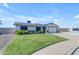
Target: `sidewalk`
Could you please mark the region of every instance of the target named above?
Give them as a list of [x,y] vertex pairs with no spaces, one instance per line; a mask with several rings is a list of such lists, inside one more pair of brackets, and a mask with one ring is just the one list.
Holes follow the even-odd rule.
[[69,40],[57,43],[42,49],[32,54],[33,55],[64,55],[68,53],[71,49],[77,46],[79,46],[79,35],[75,35],[75,32],[74,34],[70,33],[61,33],[57,34],[53,34],[56,35],[69,39]]
[[9,43],[13,36],[13,34],[2,34],[4,35],[0,35],[0,52],[1,54],[3,47],[4,49],[6,45],[7,46],[8,42]]

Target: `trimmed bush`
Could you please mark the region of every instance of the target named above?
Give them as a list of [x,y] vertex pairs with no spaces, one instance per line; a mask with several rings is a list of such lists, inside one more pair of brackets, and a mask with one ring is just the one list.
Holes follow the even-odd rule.
[[22,35],[27,33],[27,31],[25,30],[16,30],[16,32],[15,33],[19,35]]
[[38,34],[37,30],[36,32],[35,30],[34,34]]
[[27,33],[26,30],[22,30],[22,34],[26,34]]
[[16,30],[15,33],[16,34],[20,35],[21,33],[21,31],[20,30]]
[[35,31],[28,31],[29,34],[35,34]]
[[36,33],[42,34],[40,33],[44,33],[45,32],[41,30]]
[[24,34],[29,34],[29,31],[25,30],[27,32]]
[[40,30],[41,31],[33,31],[21,30],[16,30],[15,34],[16,33],[18,35],[30,34],[41,34],[45,32]]

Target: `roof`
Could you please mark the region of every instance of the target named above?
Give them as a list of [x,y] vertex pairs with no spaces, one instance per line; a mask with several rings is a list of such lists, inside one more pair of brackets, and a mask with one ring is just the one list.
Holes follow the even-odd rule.
[[25,23],[19,22],[15,22],[14,25],[19,26],[44,26],[46,25],[35,23]]
[[45,26],[43,27],[48,26],[53,26],[51,25],[55,26],[59,26],[56,24],[52,23],[44,24],[32,23],[25,23],[19,22],[15,22],[14,25],[19,26]]
[[45,25],[48,26],[53,26],[51,25],[55,26],[58,26],[59,27],[57,24],[53,23],[49,23]]

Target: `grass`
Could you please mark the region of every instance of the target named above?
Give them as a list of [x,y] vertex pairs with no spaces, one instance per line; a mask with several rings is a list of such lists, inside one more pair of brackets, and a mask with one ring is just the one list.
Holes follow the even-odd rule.
[[64,41],[65,39],[61,37],[56,36],[48,34],[32,34],[28,35],[15,35],[11,43],[6,49],[3,54],[10,55],[29,55],[43,48],[52,44],[54,44],[58,42]]

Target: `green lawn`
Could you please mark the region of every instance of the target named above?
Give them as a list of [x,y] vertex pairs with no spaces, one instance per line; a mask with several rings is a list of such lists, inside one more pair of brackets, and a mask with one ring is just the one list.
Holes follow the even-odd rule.
[[52,35],[46,34],[31,34],[29,35],[15,35],[12,42],[11,43],[4,52],[3,54],[10,55],[28,55],[33,53],[41,49],[42,48],[43,48],[52,44],[54,44],[58,42],[66,40],[64,38]]

